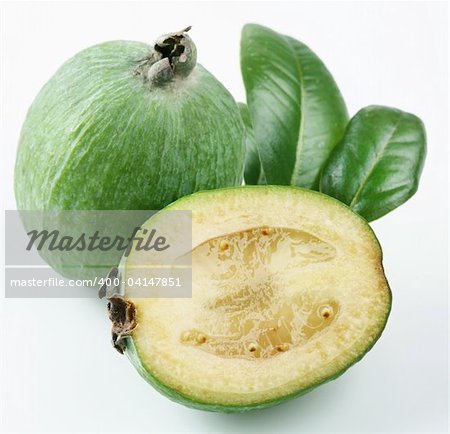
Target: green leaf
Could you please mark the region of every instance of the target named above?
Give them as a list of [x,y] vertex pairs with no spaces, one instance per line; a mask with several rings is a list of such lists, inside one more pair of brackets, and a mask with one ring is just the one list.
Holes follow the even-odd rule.
[[372,221],[386,214],[406,201],[416,192],[426,153],[426,136],[423,122],[414,115],[391,108],[379,106],[369,106],[359,111],[351,120],[343,139],[334,150],[324,169],[319,190],[345,203],[367,220]]
[[318,190],[321,170],[331,151],[338,141],[342,138],[348,119],[346,107],[340,92],[330,73],[322,62],[307,46],[296,40],[259,25],[248,24],[243,27],[241,42],[241,66],[247,97],[248,104],[263,170],[268,184],[294,185]]
[[247,105],[242,103],[238,103],[239,108],[246,130],[246,151],[244,175],[245,183],[249,185],[266,184],[264,174],[262,170],[258,149],[256,143],[253,127],[249,111]]

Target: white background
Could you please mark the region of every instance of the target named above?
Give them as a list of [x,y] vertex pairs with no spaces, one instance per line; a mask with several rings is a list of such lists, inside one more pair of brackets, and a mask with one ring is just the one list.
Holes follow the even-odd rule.
[[247,22],[261,23],[302,40],[321,56],[335,77],[346,99],[351,114],[368,104],[390,105],[416,114],[424,120],[427,129],[429,151],[419,191],[408,203],[372,225],[384,249],[384,266],[393,291],[393,310],[385,333],[370,353],[342,377],[298,399],[272,409],[240,415],[211,414],[185,408],[161,396],[142,380],[125,358],[116,353],[109,344],[110,332],[103,302],[92,299],[1,299],[1,386],[3,430],[24,433],[29,431],[184,432],[395,432],[446,432],[447,416],[447,205],[447,72],[447,7],[445,3],[421,2],[317,2],[311,3],[146,3],[119,2],[115,3],[3,3],[1,15],[1,151],[3,204],[6,209],[15,209],[12,184],[16,145],[27,108],[40,88],[62,62],[81,49],[104,40],[121,39],[151,41],[161,34],[193,24],[191,35],[197,44],[200,62],[218,77],[240,101],[245,99],[239,66],[239,38],[242,25]]

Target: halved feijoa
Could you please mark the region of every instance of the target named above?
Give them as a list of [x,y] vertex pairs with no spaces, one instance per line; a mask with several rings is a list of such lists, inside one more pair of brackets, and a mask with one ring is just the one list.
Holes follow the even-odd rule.
[[[197,193],[176,201],[169,210],[192,210],[192,248],[193,283],[191,298],[130,298],[130,288],[125,285],[114,307],[120,318],[119,325],[128,328],[129,336],[122,340],[122,348],[145,379],[170,398],[188,406],[214,411],[242,411],[270,406],[304,393],[325,382],[335,378],[360,359],[372,347],[384,328],[390,311],[391,295],[382,267],[382,252],[375,236],[368,224],[343,204],[323,194],[292,187],[259,186],[234,188]],[[134,251],[122,261],[121,272],[125,277],[130,274],[129,263],[139,263],[142,252]],[[152,228],[152,218],[143,227]]]

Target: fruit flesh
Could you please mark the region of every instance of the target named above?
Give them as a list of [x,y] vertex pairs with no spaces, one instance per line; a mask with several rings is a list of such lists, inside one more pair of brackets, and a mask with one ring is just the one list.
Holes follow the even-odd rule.
[[[382,270],[379,245],[367,224],[344,206],[326,196],[298,189],[278,187],[247,187],[193,195],[173,204],[171,209],[191,209],[193,220],[193,293],[191,299],[130,299],[136,306],[138,327],[133,332],[127,349],[130,357],[145,378],[175,399],[199,408],[240,411],[273,404],[302,393],[321,383],[337,376],[362,357],[374,343],[384,327],[390,307],[390,292]],[[288,213],[274,213],[274,209],[289,209]],[[126,276],[127,263],[122,269]]]
[[287,281],[302,268],[312,264],[332,260],[336,253],[332,246],[307,233],[291,229],[267,227],[257,227],[249,230],[212,239],[195,248],[193,254],[193,262],[198,269],[197,280],[199,285],[207,285],[210,279],[221,294],[212,300],[207,307],[215,314],[205,327],[210,332],[194,329],[185,331],[180,338],[182,343],[197,345],[204,350],[222,357],[238,357],[250,359],[271,357],[298,345],[329,325],[338,309],[338,304],[332,297],[319,294],[308,298],[303,292],[282,298],[279,295],[282,289],[285,296],[286,288],[293,284]]

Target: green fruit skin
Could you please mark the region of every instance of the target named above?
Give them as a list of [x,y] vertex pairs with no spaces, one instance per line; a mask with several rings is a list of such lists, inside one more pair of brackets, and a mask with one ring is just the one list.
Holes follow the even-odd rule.
[[[378,335],[373,339],[362,353],[349,364],[333,375],[304,389],[299,390],[295,393],[272,400],[251,405],[226,405],[203,402],[198,401],[164,384],[149,371],[142,363],[138,352],[131,336],[124,338],[125,353],[130,361],[141,376],[160,393],[173,401],[191,408],[207,411],[229,413],[242,413],[254,410],[263,409],[278,405],[291,399],[299,397],[311,391],[317,387],[328,382],[336,379],[346,372],[348,369],[358,362],[371,350],[382,334],[386,326],[392,305],[392,293],[389,289],[389,309],[386,313],[383,326],[382,326]],[[246,186],[241,188],[250,189],[264,189],[279,190],[292,189],[299,190],[305,193],[322,196],[325,201],[330,201],[341,206],[356,215],[358,218],[366,223],[368,232],[372,235],[380,253],[380,259],[382,259],[382,252],[381,247],[373,231],[364,218],[354,212],[344,204],[337,200],[331,197],[321,193],[297,187],[273,186]],[[240,188],[226,188],[220,190],[224,192],[230,192]],[[169,209],[178,201],[165,208]],[[201,192],[195,195],[202,194]]]
[[79,53],[65,63],[41,90],[29,110],[21,132],[15,171],[15,191],[18,208],[26,210],[90,210],[160,209],[178,198],[199,190],[238,185],[242,182],[244,157],[244,128],[236,102],[219,81],[199,64],[187,78],[177,78],[165,86],[152,85],[136,72],[137,64],[154,50],[145,43],[126,41],[112,41],[91,47]]

